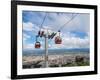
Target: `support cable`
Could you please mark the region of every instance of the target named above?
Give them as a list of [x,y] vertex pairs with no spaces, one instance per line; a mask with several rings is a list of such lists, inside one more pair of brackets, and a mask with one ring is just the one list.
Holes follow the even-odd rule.
[[59,31],[64,28],[64,26],[70,23],[78,14],[78,13],[75,15],[72,14],[72,18],[60,27],[58,30]]

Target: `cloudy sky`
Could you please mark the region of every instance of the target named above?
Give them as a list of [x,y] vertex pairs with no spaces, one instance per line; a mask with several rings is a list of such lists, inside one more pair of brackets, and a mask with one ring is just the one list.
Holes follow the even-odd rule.
[[[55,44],[54,41],[54,37],[53,39],[49,39],[48,41],[48,45],[49,49],[61,49],[78,48],[89,48],[90,40],[89,42],[90,33],[89,35],[90,25],[89,23],[90,19],[89,21],[90,17],[89,14],[84,13],[78,14],[80,13],[69,13],[65,12],[67,13],[50,12],[41,12],[27,11],[23,11],[22,16],[23,24],[22,22],[23,26],[23,49],[28,50],[26,49],[32,50],[30,49],[35,49],[34,46],[36,38],[35,37],[40,29],[42,23],[45,16],[46,16],[45,20],[41,29],[44,30],[44,28],[48,28],[50,33],[55,32],[56,32],[60,29],[61,30],[62,44]],[[40,49],[44,49],[44,38],[38,38],[38,42],[39,40],[41,44],[42,45]],[[64,25],[65,23],[69,22],[68,24]]]

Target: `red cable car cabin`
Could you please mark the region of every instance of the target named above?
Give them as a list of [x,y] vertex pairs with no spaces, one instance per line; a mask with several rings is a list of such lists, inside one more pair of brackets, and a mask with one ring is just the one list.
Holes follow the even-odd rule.
[[61,44],[62,42],[62,40],[60,36],[56,36],[58,37],[55,37],[55,44]]
[[60,36],[60,30],[58,30],[59,36],[55,37],[55,44],[61,44],[62,42],[62,38]]
[[35,44],[35,48],[40,48],[41,46],[40,42],[36,42]]

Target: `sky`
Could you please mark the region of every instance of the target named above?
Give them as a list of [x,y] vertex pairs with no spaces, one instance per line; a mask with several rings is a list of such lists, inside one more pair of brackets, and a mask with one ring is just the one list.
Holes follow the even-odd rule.
[[[45,29],[48,29],[48,32],[51,34],[53,32],[58,32],[59,28],[61,32],[62,44],[55,44],[54,41],[55,37],[59,34],[57,33],[57,34],[53,39],[49,39],[48,42],[48,48],[51,49],[64,49],[81,48],[90,48],[90,42],[89,37],[90,39],[90,33],[89,35],[90,31],[89,32],[90,28],[90,15],[87,13],[72,13],[64,12],[66,13],[60,12],[62,13],[58,12],[43,12],[27,11],[23,11],[22,14],[22,18],[23,22],[22,20],[23,28],[23,49],[26,50],[32,50],[36,49],[34,47],[36,41],[34,40],[36,40],[36,36],[39,30],[41,29],[45,31]],[[44,38],[42,37],[43,38],[38,38],[38,40],[41,44],[41,48],[39,49],[44,49]],[[41,28],[41,25],[42,23],[45,16],[46,16],[46,17],[42,26]],[[69,22],[68,24],[64,24],[68,22]],[[71,18],[74,17],[73,19]]]

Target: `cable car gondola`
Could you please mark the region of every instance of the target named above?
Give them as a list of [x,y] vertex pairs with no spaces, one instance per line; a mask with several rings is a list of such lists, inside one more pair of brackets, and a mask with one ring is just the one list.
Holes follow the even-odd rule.
[[57,32],[59,32],[59,36],[55,37],[55,44],[61,44],[62,42],[62,38],[60,36],[60,30]]
[[40,42],[36,42],[35,44],[35,48],[40,48],[41,46]]
[[55,44],[61,44],[62,42],[62,40],[60,36],[56,36],[58,37],[55,37]]
[[40,48],[41,46],[40,42],[38,41],[37,40],[38,36],[37,34],[36,39],[35,48]]

